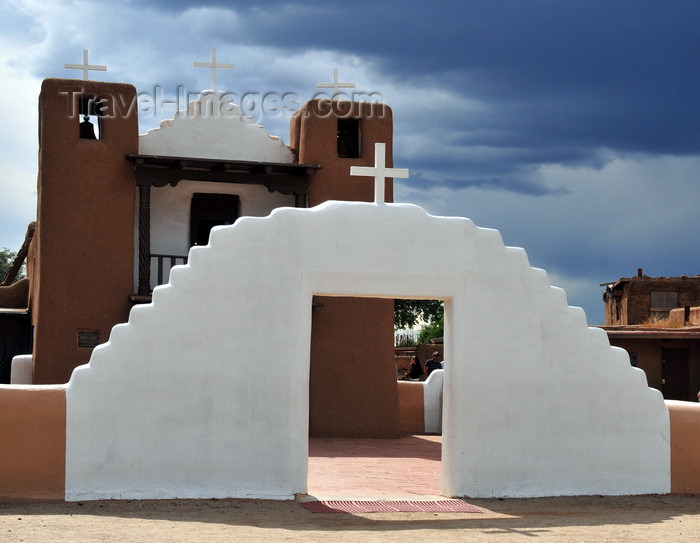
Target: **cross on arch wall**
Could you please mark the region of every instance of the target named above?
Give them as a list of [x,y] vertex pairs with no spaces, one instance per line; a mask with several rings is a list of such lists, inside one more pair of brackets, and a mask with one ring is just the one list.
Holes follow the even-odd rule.
[[[648,388],[643,373],[630,367],[625,351],[611,348],[603,330],[588,328],[582,309],[568,307],[564,291],[551,287],[544,271],[531,268],[524,250],[504,247],[498,231],[478,228],[468,219],[433,217],[414,205],[330,202],[310,209],[279,208],[266,218],[245,217],[232,226],[214,228],[209,246],[191,249],[188,265],[173,269],[170,284],[155,290],[152,304],[133,309],[128,323],[114,327],[108,343],[95,349],[90,364],[77,369],[67,387],[66,496],[69,500],[105,498],[232,497],[290,498],[306,491],[309,359],[312,296],[317,295],[445,298],[447,330],[443,433],[442,494],[450,496],[532,496],[586,494],[629,494],[669,492],[670,470],[668,411],[659,393]],[[431,242],[441,268],[426,270],[414,257],[415,246]]]

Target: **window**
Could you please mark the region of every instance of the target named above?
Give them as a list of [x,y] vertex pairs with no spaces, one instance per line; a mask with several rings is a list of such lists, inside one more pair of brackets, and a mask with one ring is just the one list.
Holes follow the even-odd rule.
[[235,195],[203,193],[195,193],[192,198],[191,205],[190,236],[190,245],[204,245],[208,244],[210,231],[214,226],[232,224],[239,217],[239,197]]
[[361,148],[360,143],[360,119],[355,119],[339,118],[337,128],[337,147],[338,157],[343,158],[358,158],[361,156],[360,152]]
[[97,140],[101,139],[101,123],[99,117],[102,110],[102,103],[96,101],[94,97],[82,96],[79,99],[80,138]]
[[654,318],[668,318],[670,309],[678,308],[678,292],[651,291],[650,309],[651,317]]

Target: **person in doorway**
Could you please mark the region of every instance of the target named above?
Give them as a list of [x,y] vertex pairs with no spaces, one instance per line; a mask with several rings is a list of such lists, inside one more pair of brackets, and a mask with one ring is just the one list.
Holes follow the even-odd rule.
[[412,356],[407,377],[411,380],[419,380],[424,373],[424,371],[419,359],[417,356]]
[[439,359],[439,352],[435,350],[432,354],[432,357],[425,362],[426,374],[427,378],[433,370],[442,369]]

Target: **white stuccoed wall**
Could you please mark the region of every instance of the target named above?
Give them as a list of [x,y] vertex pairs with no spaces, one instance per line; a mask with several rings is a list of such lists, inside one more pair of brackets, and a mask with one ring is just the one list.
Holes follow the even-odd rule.
[[[412,205],[330,202],[311,209],[279,209],[267,218],[243,218],[233,226],[214,229],[210,246],[192,249],[188,266],[173,269],[170,285],[156,289],[152,304],[133,309],[128,323],[114,327],[109,342],[95,349],[90,363],[75,370],[67,388],[66,499],[71,500],[104,498],[237,497],[288,498],[306,490],[307,468],[309,350],[313,294],[441,298],[446,300],[442,489],[444,495],[473,497],[659,493],[670,491],[669,417],[660,393],[647,387],[643,372],[630,366],[625,351],[611,347],[603,330],[588,328],[582,309],[568,307],[564,291],[550,286],[545,271],[530,268],[524,250],[504,247],[498,231],[476,228],[469,219],[433,217]],[[429,245],[441,264],[440,270],[428,270],[415,259],[415,248]]]
[[[193,157],[201,159],[255,161],[290,164],[294,162],[293,154],[279,138],[270,135],[264,127],[245,120],[239,109],[231,104],[224,92],[205,91],[200,100],[190,102],[188,111],[177,112],[172,120],[162,121],[158,127],[150,130],[139,137],[139,154],[181,157]],[[240,215],[266,216],[275,208],[283,206],[294,206],[295,199],[293,195],[285,195],[278,192],[270,193],[264,186],[213,182],[182,181],[176,186],[152,187],[150,196],[151,218],[151,254],[186,255],[189,248],[190,208],[193,192],[238,195],[240,200]],[[134,260],[134,291],[138,291],[138,258]],[[157,272],[155,262],[152,261],[151,285],[156,285]],[[134,254],[138,256],[138,228],[134,234]],[[138,190],[134,213],[138,225]]]
[[429,434],[442,434],[442,428],[443,389],[444,379],[444,370],[433,370],[428,378],[423,382],[424,402],[424,424],[425,432]]
[[139,154],[186,157],[194,157],[202,159],[258,161],[263,162],[292,163],[294,159],[292,153],[279,138],[270,135],[264,127],[246,119],[238,107],[232,104],[225,92],[206,91],[201,94],[200,99],[190,102],[187,111],[177,112],[172,120],[162,121],[158,127],[150,130],[139,138]]
[[[240,198],[240,216],[266,216],[278,207],[294,207],[294,196],[277,192],[271,193],[263,186],[242,184],[231,184],[212,182],[202,182],[182,181],[177,186],[151,187],[151,254],[187,255],[190,245],[190,209],[192,196],[195,192],[202,193],[235,194]],[[155,260],[151,262],[151,285],[156,286],[157,271]],[[138,291],[138,259],[135,259],[134,276],[134,291]],[[134,241],[134,254],[138,256],[138,230],[135,230]],[[138,199],[135,212],[138,218]],[[167,269],[164,274],[167,283],[168,274]]]

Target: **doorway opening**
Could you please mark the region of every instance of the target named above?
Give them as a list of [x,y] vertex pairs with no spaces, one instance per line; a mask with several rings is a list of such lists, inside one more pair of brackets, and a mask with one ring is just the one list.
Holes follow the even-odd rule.
[[[312,316],[311,353],[309,383],[309,453],[307,487],[309,494],[316,496],[397,497],[436,496],[440,494],[441,478],[442,436],[437,432],[426,432],[424,409],[425,378],[415,381],[402,380],[412,355],[405,357],[405,348],[397,353],[394,341],[394,298],[327,296],[315,296]],[[440,400],[442,393],[442,375],[435,374],[433,381],[440,382]],[[444,354],[442,342],[431,346]],[[437,419],[441,420],[442,401],[440,403]],[[431,345],[423,345],[421,351],[430,351]]]
[[194,193],[191,200],[190,217],[190,246],[204,245],[208,243],[211,229],[215,226],[233,224],[239,216],[240,201],[238,195],[207,193]]

